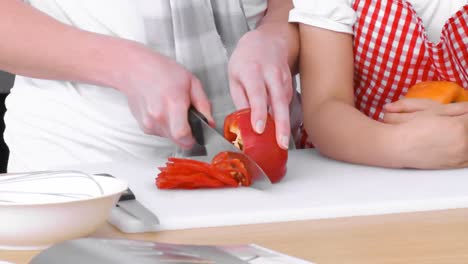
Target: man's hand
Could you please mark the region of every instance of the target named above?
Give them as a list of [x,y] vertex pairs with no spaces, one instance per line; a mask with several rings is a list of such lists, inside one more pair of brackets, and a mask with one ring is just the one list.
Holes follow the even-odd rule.
[[230,89],[235,105],[239,109],[251,107],[252,111],[252,116],[251,120],[252,126],[257,133],[263,133],[268,111],[271,106],[273,116],[276,126],[276,136],[278,144],[282,148],[287,149],[289,144],[290,132],[289,105],[291,101],[293,93],[291,72],[288,63],[288,48],[286,42],[265,32],[258,30],[254,30],[243,36],[232,56],[229,65]]
[[187,148],[191,147],[195,142],[188,121],[188,110],[191,104],[206,117],[211,124],[215,124],[211,112],[211,106],[199,80],[181,65],[174,61],[160,54],[154,52],[142,46],[136,47],[134,61],[132,65],[132,70],[128,77],[120,89],[127,95],[130,108],[134,116],[137,120],[145,133],[169,138],[182,147]]

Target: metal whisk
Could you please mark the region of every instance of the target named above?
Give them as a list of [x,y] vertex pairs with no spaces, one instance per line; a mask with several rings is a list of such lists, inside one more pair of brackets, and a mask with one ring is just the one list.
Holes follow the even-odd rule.
[[91,175],[80,171],[68,170],[61,170],[59,171],[41,171],[18,173],[12,173],[0,174],[0,204],[10,204],[25,203],[25,201],[33,202],[44,201],[69,201],[94,197],[104,194],[103,188],[95,178]]

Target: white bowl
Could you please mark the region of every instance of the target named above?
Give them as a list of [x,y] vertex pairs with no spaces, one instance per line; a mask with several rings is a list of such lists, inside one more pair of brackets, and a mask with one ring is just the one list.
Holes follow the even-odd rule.
[[[90,197],[83,197],[72,199],[50,199],[50,197],[34,195],[27,196],[23,199],[18,199],[13,192],[10,196],[8,191],[15,189],[11,186],[0,185],[0,249],[11,250],[32,250],[43,249],[56,243],[71,239],[87,236],[91,234],[105,222],[110,214],[111,210],[116,204],[120,196],[128,187],[126,182],[115,178],[93,175],[92,178],[101,186],[102,191]],[[65,190],[69,192],[70,187],[78,193],[90,190],[89,181],[87,186],[76,182],[68,182],[62,178],[58,180],[49,179],[40,183],[47,182],[48,190],[41,192],[50,192],[50,188]],[[41,189],[41,184],[36,182],[32,185],[29,181],[22,190],[31,191],[31,185]],[[8,200],[13,197],[17,203],[7,203],[1,201]],[[97,191],[95,186],[93,192]]]

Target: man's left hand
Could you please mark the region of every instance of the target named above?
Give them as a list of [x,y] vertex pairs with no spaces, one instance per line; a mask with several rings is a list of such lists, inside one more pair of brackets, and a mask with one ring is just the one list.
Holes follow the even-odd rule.
[[286,41],[266,31],[257,30],[253,30],[244,35],[239,42],[237,47],[231,57],[229,64],[229,77],[231,94],[236,107],[239,109],[250,107],[252,112],[251,120],[252,126],[257,133],[263,133],[268,111],[271,108],[276,126],[276,138],[279,146],[285,149],[289,148],[290,128],[289,105],[293,96],[292,77],[288,62],[288,49]]

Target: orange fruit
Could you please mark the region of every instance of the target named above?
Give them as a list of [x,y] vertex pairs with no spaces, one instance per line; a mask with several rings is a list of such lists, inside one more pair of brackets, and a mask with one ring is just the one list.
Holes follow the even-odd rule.
[[463,89],[459,94],[455,100],[457,102],[468,102],[468,91]]
[[431,99],[444,104],[452,103],[452,102],[460,100],[468,100],[468,95],[464,89],[456,83],[447,81],[427,81],[423,82],[420,82],[410,87],[405,97],[408,98],[422,98]]

